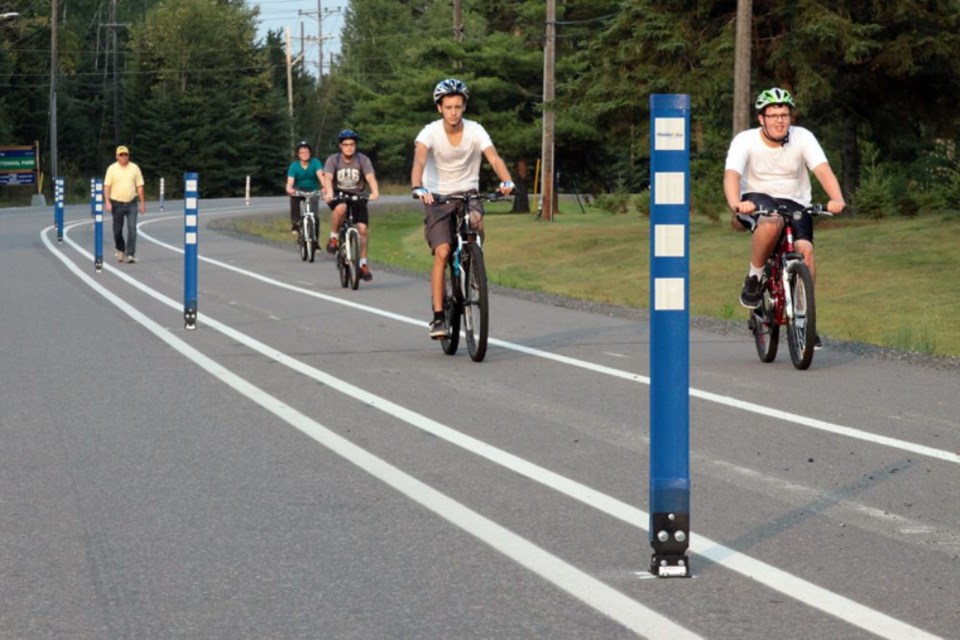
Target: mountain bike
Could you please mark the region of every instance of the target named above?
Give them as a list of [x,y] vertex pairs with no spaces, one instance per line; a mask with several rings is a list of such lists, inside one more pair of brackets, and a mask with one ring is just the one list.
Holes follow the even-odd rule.
[[298,190],[293,194],[300,199],[300,223],[297,239],[301,260],[305,261],[314,262],[318,244],[319,222],[311,202],[320,195],[320,191],[305,192]]
[[[787,211],[784,206],[774,210],[758,209],[755,213],[761,215],[779,215],[785,220],[784,227],[772,253],[765,264],[761,285],[762,299],[760,306],[750,312],[749,326],[754,336],[757,353],[761,361],[766,363],[773,362],[777,355],[780,327],[785,325],[792,363],[797,370],[806,370],[812,362],[816,337],[816,309],[812,276],[801,255],[794,247],[794,221],[804,213],[814,216],[833,216],[820,205],[816,204],[796,212]],[[738,218],[742,224],[752,231],[757,222],[749,215],[737,214]]]
[[458,203],[451,217],[451,250],[448,260],[449,278],[445,280],[444,311],[448,335],[441,339],[442,350],[448,355],[455,355],[459,344],[461,320],[463,321],[469,355],[474,362],[483,361],[487,349],[489,312],[487,282],[481,236],[469,227],[468,203],[477,200],[492,202],[504,200],[498,193],[486,194],[465,193],[450,195],[433,195],[437,204]]
[[360,194],[354,194],[338,192],[335,199],[346,204],[347,208],[338,233],[338,243],[336,255],[336,264],[339,274],[341,286],[345,288],[349,285],[354,290],[358,289],[361,273],[359,261],[361,257],[360,240],[360,234],[354,222],[354,208],[358,202],[367,201],[367,196]]

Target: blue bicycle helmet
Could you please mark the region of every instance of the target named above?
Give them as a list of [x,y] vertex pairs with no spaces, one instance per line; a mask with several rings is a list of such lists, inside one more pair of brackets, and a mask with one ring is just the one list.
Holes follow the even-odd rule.
[[359,136],[354,130],[350,129],[343,129],[338,135],[338,143],[348,139],[352,139],[358,142],[359,140]]
[[469,92],[465,83],[458,79],[454,78],[447,78],[437,84],[433,92],[433,97],[435,104],[440,104],[443,97],[450,95],[462,95],[465,102],[469,97]]

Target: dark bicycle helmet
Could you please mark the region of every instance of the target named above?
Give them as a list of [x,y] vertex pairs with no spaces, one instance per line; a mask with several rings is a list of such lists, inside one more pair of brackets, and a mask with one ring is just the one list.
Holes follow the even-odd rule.
[[439,104],[444,96],[461,94],[466,102],[469,97],[469,92],[465,83],[458,79],[454,78],[447,78],[437,84],[433,92],[433,97],[435,104]]
[[301,140],[296,147],[297,153],[302,148],[307,148],[311,156],[313,156],[313,149],[311,145],[305,140]]
[[792,109],[796,108],[793,98],[788,91],[780,88],[771,88],[761,92],[756,99],[755,106],[756,111],[761,112],[768,106],[777,105],[786,105]]
[[338,142],[343,142],[344,140],[351,139],[358,142],[359,140],[359,136],[354,130],[350,129],[343,129],[338,135]]

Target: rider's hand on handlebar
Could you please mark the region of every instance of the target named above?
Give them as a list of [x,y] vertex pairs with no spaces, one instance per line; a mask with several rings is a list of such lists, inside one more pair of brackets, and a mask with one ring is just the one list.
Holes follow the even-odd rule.
[[738,215],[751,215],[756,209],[756,205],[750,201],[741,201],[733,212],[731,218],[731,227],[735,230],[741,232],[747,231],[748,229],[741,221],[738,217]]
[[840,214],[844,210],[845,206],[845,202],[841,200],[829,200],[826,207],[827,211],[835,215]]
[[497,191],[502,195],[508,195],[514,190],[515,186],[512,180],[508,180],[506,181],[502,181],[498,187]]
[[374,191],[369,194],[367,200],[372,201],[377,200],[379,197],[379,193],[376,191]]
[[434,203],[434,199],[432,194],[426,189],[422,187],[416,187],[412,189],[412,194],[414,198],[419,198],[424,204],[429,205]]

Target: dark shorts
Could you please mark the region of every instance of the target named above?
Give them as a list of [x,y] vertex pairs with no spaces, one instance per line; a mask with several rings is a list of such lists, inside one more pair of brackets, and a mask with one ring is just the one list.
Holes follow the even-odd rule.
[[[743,200],[752,202],[760,208],[769,209],[775,209],[781,206],[786,207],[788,211],[800,211],[804,209],[804,206],[792,200],[780,198],[774,198],[765,194],[757,193],[747,193],[742,196]],[[794,240],[806,240],[813,244],[813,218],[808,214],[802,214],[798,220],[794,220]]]
[[[433,253],[439,245],[451,243],[453,236],[455,219],[454,212],[461,203],[457,202],[442,204],[425,205],[424,230],[425,238]],[[469,210],[478,214],[482,218],[484,213],[482,204],[478,199],[468,202]]]
[[[368,225],[369,223],[369,215],[366,199],[352,202],[353,217],[354,223]],[[343,200],[334,199],[327,203],[332,212],[340,203],[345,203],[349,208],[350,204]]]

